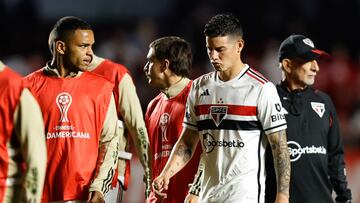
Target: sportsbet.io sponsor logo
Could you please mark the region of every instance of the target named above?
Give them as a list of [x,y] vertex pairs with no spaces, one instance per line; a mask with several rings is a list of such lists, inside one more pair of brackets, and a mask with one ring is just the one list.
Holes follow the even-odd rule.
[[212,152],[215,147],[230,147],[228,148],[235,147],[240,148],[244,147],[244,142],[243,142],[240,140],[230,140],[228,141],[223,139],[221,140],[215,140],[213,136],[209,133],[205,133],[203,136],[203,143],[205,150],[206,148],[206,153],[208,153]]
[[288,141],[288,148],[290,156],[290,161],[292,162],[296,161],[304,154],[322,154],[326,155],[327,151],[325,147],[323,146],[316,147],[313,145],[311,146],[301,147],[297,142],[293,141]]

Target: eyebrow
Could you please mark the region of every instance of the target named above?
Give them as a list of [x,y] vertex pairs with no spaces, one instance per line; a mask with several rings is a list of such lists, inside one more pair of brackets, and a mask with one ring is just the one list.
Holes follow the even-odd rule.
[[224,45],[220,46],[216,46],[214,47],[206,46],[209,50],[209,48],[213,49],[217,49],[226,48],[226,46],[222,46]]
[[95,43],[86,43],[83,42],[79,43],[79,45],[93,45]]
[[152,59],[153,60],[157,58],[153,55],[152,54],[149,58],[147,55],[147,59],[149,60]]

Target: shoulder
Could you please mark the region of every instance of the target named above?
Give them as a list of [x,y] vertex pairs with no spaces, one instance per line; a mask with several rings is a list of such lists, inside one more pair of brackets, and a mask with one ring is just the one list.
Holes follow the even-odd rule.
[[43,76],[44,76],[43,72],[43,68],[41,68],[25,76],[24,79],[29,80]]
[[272,84],[269,80],[258,71],[255,69],[251,67],[249,67],[245,74],[247,77],[250,83],[257,86],[262,87],[262,86],[267,84],[270,83]]
[[186,92],[187,95],[189,93],[194,81],[192,80],[191,79],[185,88],[184,88],[183,92]]
[[128,69],[123,65],[112,61],[108,59],[104,59],[92,72],[104,76],[110,80],[116,83],[116,82],[121,81],[123,77],[129,73]]
[[277,94],[277,91],[275,85],[257,70],[251,67],[249,67],[244,74],[244,76],[248,85],[250,85],[254,91],[265,94]]
[[4,86],[9,88],[13,90],[19,91],[23,89],[24,87],[24,82],[21,76],[17,73],[8,67],[4,67],[4,68],[0,73],[0,82],[1,86]]
[[331,98],[328,94],[320,90],[311,88],[310,90],[311,90],[314,96],[314,97],[318,97],[317,98],[313,98],[311,99],[316,99],[321,101],[325,103],[327,105],[332,109],[334,109],[335,108]]
[[104,65],[111,67],[117,71],[120,72],[125,72],[123,73],[129,72],[126,66],[122,64],[118,63],[115,62],[109,59],[105,59],[103,63],[104,63]]
[[312,89],[314,88],[310,89],[312,90],[314,94],[325,100],[330,101],[328,100],[332,101],[331,100],[330,96],[326,93],[320,90],[316,89]]
[[83,77],[85,81],[91,81],[91,83],[89,83],[89,85],[92,84],[98,88],[101,88],[103,86],[107,88],[109,88],[113,89],[114,85],[113,82],[112,82],[105,77],[101,75],[96,74],[88,71],[83,72]]
[[83,74],[83,76],[87,78],[96,79],[97,81],[108,82],[110,81],[105,77],[102,75],[97,74],[89,71],[84,71]]
[[43,72],[43,68],[41,68],[31,73],[24,77],[24,81],[25,81],[27,85],[33,86],[38,83],[38,81],[44,80],[42,79],[46,77],[44,73]]
[[198,87],[202,86],[209,84],[212,80],[213,82],[215,77],[215,72],[212,72],[202,75],[194,80],[193,80],[192,84],[193,88],[200,88]]
[[1,72],[0,70],[0,74],[1,73],[5,75],[4,77],[1,77],[10,83],[20,81],[22,80],[22,78],[18,73],[6,66],[4,67],[3,68]]

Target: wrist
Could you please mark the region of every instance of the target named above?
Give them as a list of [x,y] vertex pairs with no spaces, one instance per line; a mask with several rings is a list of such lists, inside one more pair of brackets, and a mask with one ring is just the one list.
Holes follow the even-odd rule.
[[284,201],[288,201],[289,199],[289,195],[282,192],[278,192],[276,198],[277,201],[282,201],[280,202]]
[[103,199],[104,197],[104,196],[103,192],[96,189],[91,189],[90,187],[89,192],[89,194],[94,193],[98,193]]

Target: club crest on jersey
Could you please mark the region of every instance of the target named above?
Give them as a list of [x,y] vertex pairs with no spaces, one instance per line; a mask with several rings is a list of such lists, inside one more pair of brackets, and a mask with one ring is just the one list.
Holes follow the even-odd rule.
[[56,97],[56,102],[60,110],[60,115],[61,113],[60,120],[58,121],[63,122],[69,122],[69,119],[67,118],[67,114],[70,106],[72,102],[72,98],[71,95],[65,92],[61,93]]
[[325,111],[325,105],[322,103],[315,102],[311,102],[311,106],[314,111],[318,114],[321,119]]
[[168,141],[166,134],[166,133],[170,119],[170,115],[167,113],[163,113],[160,118],[160,125],[162,133],[162,139],[163,143],[164,141]]
[[212,119],[216,125],[218,127],[224,118],[227,113],[228,109],[228,107],[226,106],[211,106],[210,109],[210,114]]

